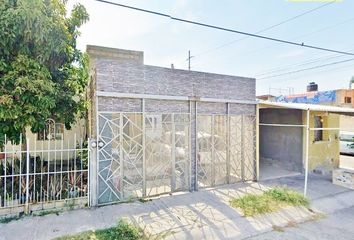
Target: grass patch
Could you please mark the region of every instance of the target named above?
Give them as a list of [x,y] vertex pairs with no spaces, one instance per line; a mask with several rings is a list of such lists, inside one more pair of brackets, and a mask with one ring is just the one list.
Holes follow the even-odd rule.
[[266,191],[259,195],[257,194],[248,194],[240,198],[231,200],[230,203],[232,207],[239,208],[243,211],[244,216],[253,216],[259,214],[261,214],[273,212],[284,206],[309,206],[309,200],[302,195],[295,191],[289,189],[287,188],[277,187]]
[[139,198],[138,201],[142,203],[147,203],[145,202],[153,201],[151,199]]
[[12,217],[8,217],[0,218],[0,224],[5,224],[10,222],[13,221],[19,220],[21,217],[19,216],[10,216]]
[[33,213],[33,216],[40,216],[38,217],[49,215],[54,214],[58,216],[59,215],[61,211],[59,210],[41,210],[43,211],[39,211],[38,213]]
[[70,236],[66,236],[55,239],[57,240],[112,240],[147,240],[148,238],[140,228],[131,224],[130,224],[123,220],[120,220],[117,226],[105,229],[93,231],[89,231]]

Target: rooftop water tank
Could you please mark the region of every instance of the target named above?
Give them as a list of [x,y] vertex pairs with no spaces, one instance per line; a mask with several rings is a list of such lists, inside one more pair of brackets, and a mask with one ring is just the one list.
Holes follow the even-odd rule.
[[314,82],[310,82],[308,86],[307,87],[307,92],[311,92],[318,91],[318,85]]

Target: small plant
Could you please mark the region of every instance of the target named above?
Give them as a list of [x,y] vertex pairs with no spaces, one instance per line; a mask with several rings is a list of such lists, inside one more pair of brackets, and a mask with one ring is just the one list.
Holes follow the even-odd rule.
[[45,211],[41,211],[37,213],[33,213],[33,216],[40,216],[40,217],[48,215],[54,214],[58,216],[61,211],[59,210],[43,210]]
[[142,198],[138,198],[138,201],[142,203],[145,203],[153,200],[150,199]]
[[239,208],[243,211],[244,216],[255,216],[253,215],[268,213],[273,212],[284,206],[309,206],[309,200],[297,192],[286,188],[277,187],[266,191],[259,195],[255,194],[248,194],[240,198],[231,200],[230,203],[232,207]]
[[116,227],[109,228],[95,231],[95,230],[90,231],[77,234],[77,235],[61,237],[62,238],[57,238],[57,240],[85,240],[89,239],[102,240],[140,240],[149,239],[144,233],[142,229],[136,226],[131,224],[124,220],[120,220]]
[[15,221],[20,219],[20,216],[12,216],[10,217],[0,218],[0,224],[4,224],[8,223],[12,221]]

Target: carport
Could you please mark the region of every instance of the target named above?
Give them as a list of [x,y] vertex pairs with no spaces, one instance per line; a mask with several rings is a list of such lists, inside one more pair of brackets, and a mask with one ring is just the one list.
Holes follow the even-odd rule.
[[[354,116],[354,109],[322,105],[291,103],[284,103],[263,101],[259,101],[258,107],[259,111],[259,147],[260,160],[259,165],[260,177],[262,180],[262,172],[268,171],[276,177],[282,177],[286,175],[298,174],[302,173],[305,175],[304,180],[304,196],[307,192],[307,185],[309,169],[313,169],[314,164],[322,164],[326,161],[320,162],[316,162],[317,155],[325,154],[334,168],[338,168],[339,156],[339,130],[353,132],[354,128],[350,129],[344,129],[339,127],[339,119],[336,123],[336,116],[341,115],[345,115]],[[262,169],[265,165],[263,161],[267,158],[275,159],[282,162],[283,165],[275,167],[269,171],[269,168]]]

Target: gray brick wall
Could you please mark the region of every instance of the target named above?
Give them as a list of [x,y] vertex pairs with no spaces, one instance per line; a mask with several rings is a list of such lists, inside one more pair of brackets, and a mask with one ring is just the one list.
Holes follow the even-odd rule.
[[[194,101],[200,98],[208,98],[255,101],[255,79],[251,78],[184,70],[173,69],[144,65],[143,58],[143,52],[88,46],[87,51],[91,58],[91,69],[97,73],[95,79],[96,83],[95,90],[104,92],[142,94],[158,95],[181,96],[188,97],[194,100],[189,101],[161,100],[145,99],[145,112],[152,112],[191,113],[191,155],[192,175],[191,190],[197,190],[196,175],[196,125],[195,121],[196,115],[196,109],[199,114],[227,114],[227,103],[206,102]],[[97,105],[98,111],[126,112],[142,112],[142,99],[107,97],[99,96]],[[255,115],[256,107],[252,104],[241,104],[231,103],[229,110],[230,114],[246,114]],[[96,104],[94,99],[91,104]],[[95,117],[94,113],[91,117]]]

